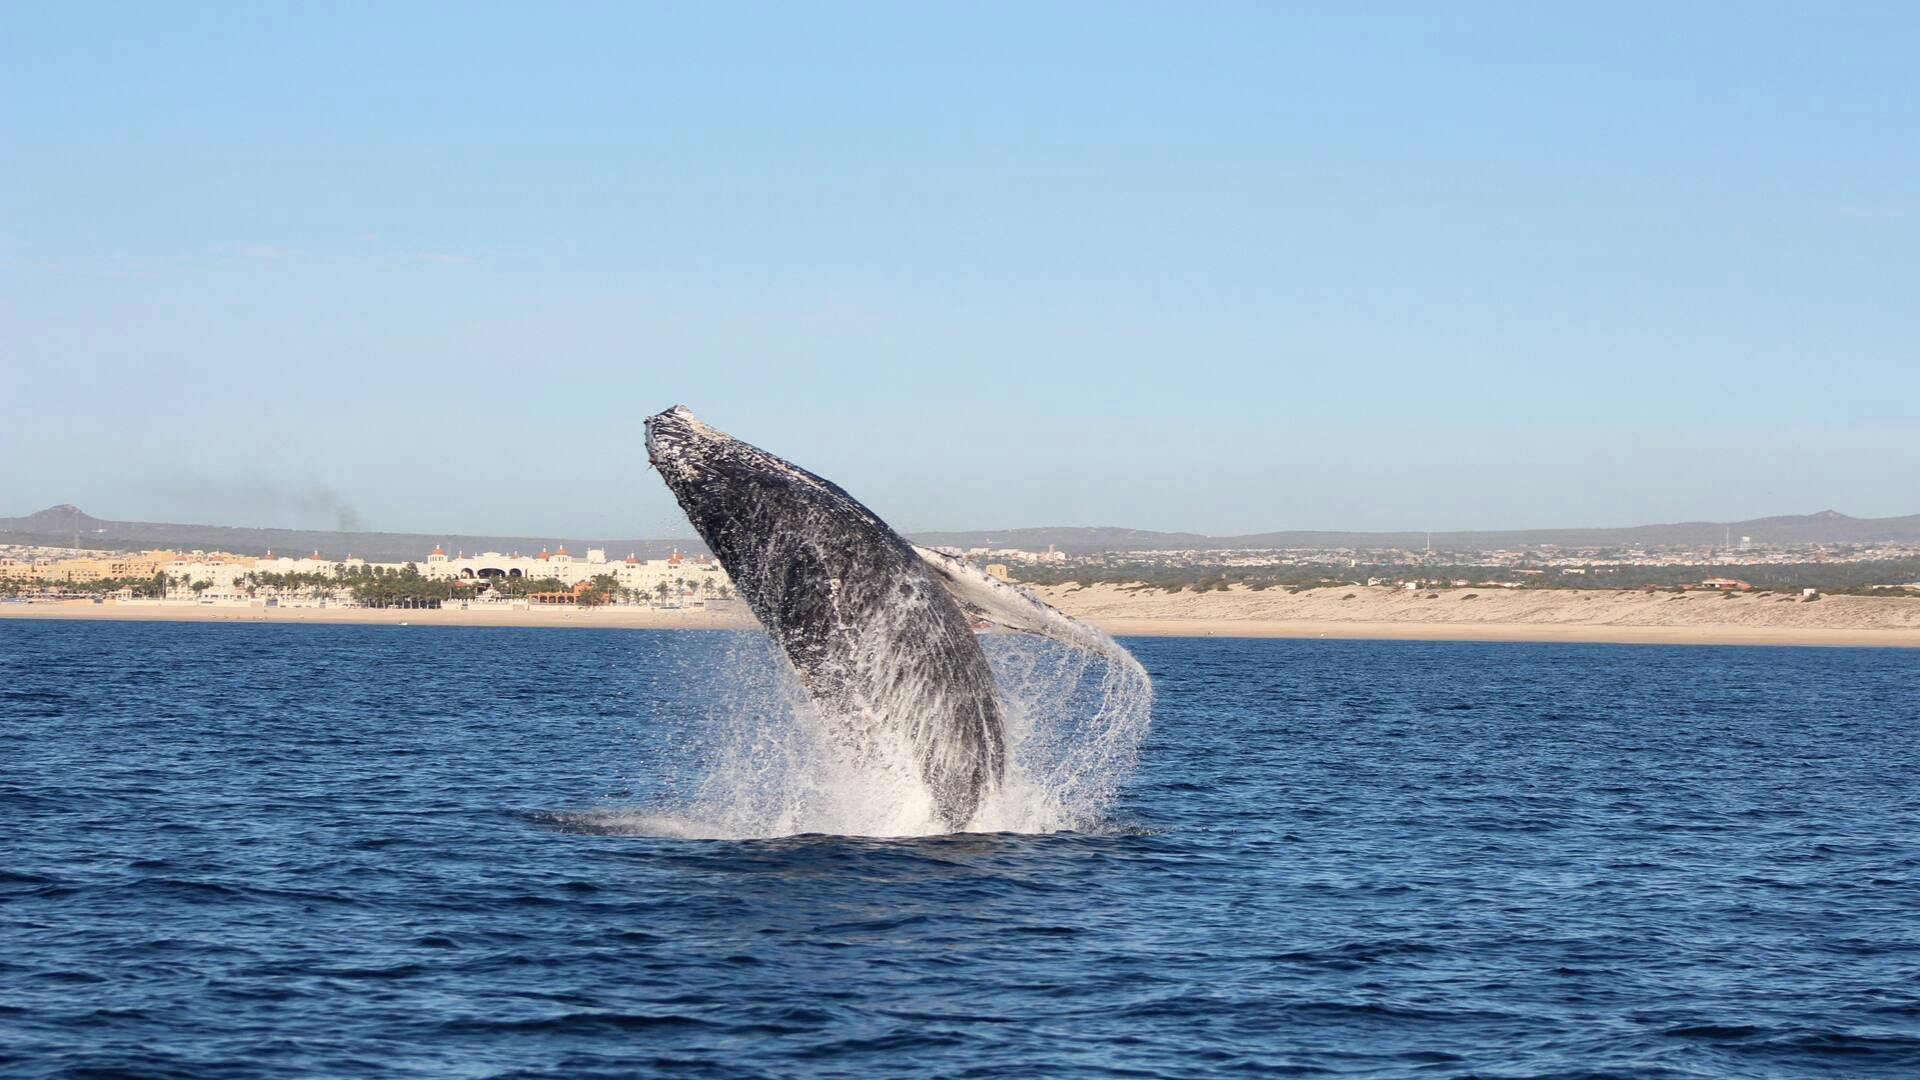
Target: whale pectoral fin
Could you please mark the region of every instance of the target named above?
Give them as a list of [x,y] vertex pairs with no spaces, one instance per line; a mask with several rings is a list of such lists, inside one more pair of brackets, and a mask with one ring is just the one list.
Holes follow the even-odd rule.
[[935,578],[967,615],[1007,629],[1044,636],[1076,649],[1104,653],[1113,646],[1106,634],[1063,613],[1045,602],[1030,590],[992,577],[962,558],[915,545],[914,550],[927,563]]

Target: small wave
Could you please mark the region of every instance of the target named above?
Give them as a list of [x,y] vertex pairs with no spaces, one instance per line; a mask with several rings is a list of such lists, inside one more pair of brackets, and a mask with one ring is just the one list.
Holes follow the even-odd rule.
[[565,832],[589,835],[651,837],[693,840],[740,840],[766,838],[740,835],[723,824],[644,809],[597,809],[577,811],[533,811],[527,817]]
[[588,1033],[610,1029],[637,1029],[683,1027],[716,1027],[725,1026],[709,1020],[680,1014],[654,1014],[593,1011],[560,1014],[554,1016],[505,1020],[481,1018],[466,1018],[448,1021],[439,1026],[445,1033],[496,1033],[509,1032]]
[[1718,1040],[1745,1039],[1761,1034],[1763,1029],[1750,1025],[1707,1024],[1686,1025],[1667,1029],[1662,1034],[1669,1037]]
[[423,965],[415,963],[403,963],[385,967],[346,966],[329,968],[325,967],[311,969],[310,973],[316,976],[332,978],[366,980],[401,979],[414,977],[427,973],[429,969]]
[[0,869],[0,885],[22,884],[35,885],[54,884],[59,879],[49,876],[35,873],[14,871]]

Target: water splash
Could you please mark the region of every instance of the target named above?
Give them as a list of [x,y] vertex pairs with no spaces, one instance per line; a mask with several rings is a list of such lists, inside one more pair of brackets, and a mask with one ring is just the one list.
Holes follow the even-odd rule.
[[[566,826],[584,831],[717,839],[750,839],[814,833],[856,836],[899,837],[945,833],[905,724],[851,724],[822,713],[764,634],[734,634],[706,679],[708,706],[699,722],[673,731],[674,752],[663,755],[656,798],[644,807],[613,807],[567,816]],[[1150,722],[1153,694],[1145,670],[1125,649],[1095,631],[1080,648],[1017,632],[988,634],[981,637],[1005,711],[1008,758],[1004,780],[983,799],[967,831],[1036,833],[1098,830],[1120,786],[1132,769]]]
[[1046,832],[1095,830],[1135,764],[1150,723],[1153,693],[1146,671],[1131,654],[1103,634],[1094,633],[1085,649],[1018,632],[986,635],[983,641],[1005,708],[1010,759],[1006,782],[988,797],[970,827],[978,831]]

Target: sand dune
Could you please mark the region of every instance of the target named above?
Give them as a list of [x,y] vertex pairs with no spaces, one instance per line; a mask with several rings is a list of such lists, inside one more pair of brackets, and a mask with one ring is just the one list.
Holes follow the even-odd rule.
[[1417,592],[1387,587],[1320,588],[1292,594],[1283,589],[1167,593],[1103,585],[1082,588],[1070,585],[1038,590],[1062,610],[1121,634],[1211,634],[1227,636],[1373,637],[1425,639],[1896,645],[1920,646],[1920,598],[1826,596],[1810,602],[1783,594],[1648,593],[1639,591],[1458,589]]

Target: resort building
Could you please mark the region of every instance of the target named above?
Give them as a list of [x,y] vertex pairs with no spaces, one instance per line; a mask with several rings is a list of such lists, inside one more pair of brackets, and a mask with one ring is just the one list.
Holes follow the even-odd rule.
[[251,569],[258,572],[275,573],[304,573],[335,574],[338,567],[344,566],[349,569],[365,565],[365,561],[348,556],[344,559],[334,559],[325,557],[317,550],[302,556],[276,556],[269,550],[264,556],[251,560]]
[[568,588],[604,575],[612,578],[617,587],[655,596],[662,595],[660,587],[665,584],[669,598],[694,593],[706,595],[731,584],[718,562],[709,556],[689,557],[675,551],[665,559],[641,560],[631,553],[621,560],[609,560],[605,549],[591,548],[579,557],[563,546],[529,555],[488,552],[471,555],[460,552],[450,555],[438,545],[418,568],[429,579],[482,580],[494,578],[556,579]]

